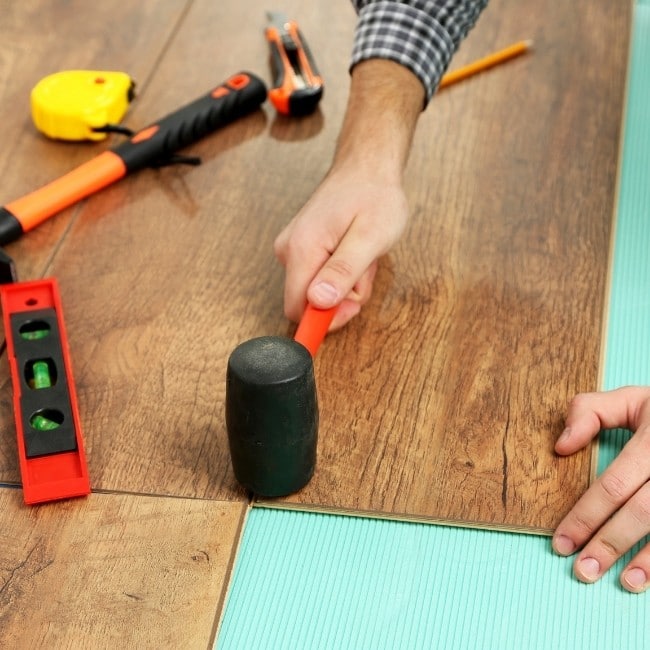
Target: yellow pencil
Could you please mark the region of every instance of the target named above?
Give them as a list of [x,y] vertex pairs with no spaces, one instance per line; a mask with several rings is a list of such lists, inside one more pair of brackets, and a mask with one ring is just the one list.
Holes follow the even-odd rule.
[[491,67],[520,55],[528,51],[532,45],[532,41],[527,40],[518,42],[478,60],[468,65],[446,74],[442,78],[439,85],[440,89],[467,78]]

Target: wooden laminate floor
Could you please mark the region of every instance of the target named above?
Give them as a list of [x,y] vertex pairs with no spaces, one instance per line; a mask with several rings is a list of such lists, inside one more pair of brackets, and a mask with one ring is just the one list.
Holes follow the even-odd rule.
[[[359,318],[324,343],[316,363],[321,415],[317,475],[303,491],[273,505],[542,530],[551,529],[589,484],[591,452],[560,460],[551,451],[568,402],[576,392],[596,388],[631,13],[629,3],[493,0],[455,58],[454,68],[525,37],[534,40],[534,52],[439,93],[420,120],[405,182],[413,216],[403,240],[380,264],[374,296]],[[174,620],[150,618],[150,609],[181,615],[198,601],[195,647],[206,647],[217,616],[249,497],[236,483],[230,467],[223,410],[227,356],[238,343],[256,335],[293,333],[282,312],[283,272],[272,255],[272,240],[307,199],[329,166],[346,100],[354,13],[349,3],[305,3],[288,0],[280,8],[300,21],[327,84],[323,101],[315,115],[294,120],[278,116],[269,105],[198,143],[190,151],[204,160],[200,167],[176,166],[138,172],[51,219],[8,247],[22,280],[55,275],[60,285],[93,488],[91,498],[31,509],[21,505],[18,489],[1,490],[0,625],[17,648],[24,629],[24,609],[36,600],[48,602],[43,617],[61,613],[49,576],[54,575],[77,606],[33,642],[74,638],[75,631],[94,635],[101,626],[128,625],[136,641],[155,629],[163,644],[175,638]],[[66,68],[125,70],[137,79],[138,97],[123,122],[140,129],[243,69],[269,80],[264,3],[152,0],[138,3],[0,2],[1,205],[24,195],[120,141],[117,135],[100,144],[50,142],[36,132],[29,116],[29,90],[42,76]],[[8,364],[0,358],[0,482],[19,484]],[[109,613],[95,624],[87,621],[93,601]],[[75,595],[91,573],[86,602]],[[200,564],[196,586],[185,579]],[[108,572],[107,588],[94,572]],[[136,564],[121,561],[126,551]]]

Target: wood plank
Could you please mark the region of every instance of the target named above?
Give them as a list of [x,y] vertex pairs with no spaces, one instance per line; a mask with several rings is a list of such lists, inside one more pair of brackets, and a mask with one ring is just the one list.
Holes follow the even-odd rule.
[[[38,133],[32,122],[29,101],[31,88],[44,76],[61,70],[74,69],[123,70],[134,78],[139,92],[143,92],[160,56],[174,30],[183,17],[187,3],[152,0],[115,6],[104,3],[87,3],[82,0],[20,3],[0,0],[0,38],[3,44],[0,50],[0,104],[3,108],[0,123],[0,135],[3,145],[0,149],[0,205],[19,198],[66,173],[116,142],[115,138],[93,143],[67,143],[50,140]],[[50,219],[18,241],[5,247],[15,262],[20,280],[42,277],[56,247],[80,206],[75,206]],[[19,481],[8,380],[8,369],[4,360],[0,365],[0,376],[4,386],[0,400],[1,420],[4,424],[0,438],[0,481],[11,482]],[[128,113],[124,122],[131,120]]]
[[214,632],[215,620],[223,600],[232,562],[231,552],[236,546],[246,506],[242,504],[126,495],[93,494],[86,498],[34,507],[24,507],[19,489],[0,489],[0,510],[3,522],[0,533],[0,636],[4,650],[43,647],[70,648],[77,647],[208,648]]
[[[59,177],[107,148],[111,140],[95,143],[64,143],[50,140],[37,132],[30,115],[30,90],[45,76],[62,70],[79,69],[125,71],[136,81],[137,89],[144,90],[157,61],[183,15],[189,1],[150,0],[134,3],[89,3],[82,0],[61,0],[18,3],[7,0],[0,0],[0,37],[2,44],[0,55],[0,104],[2,111],[0,130],[3,145],[0,149],[0,206],[19,198]],[[43,224],[29,235],[6,249],[14,257],[20,278],[27,279],[41,276],[51,256],[56,242],[61,238],[78,208],[72,207]]]
[[596,389],[602,309],[627,56],[630,4],[497,2],[491,4],[457,56],[455,66],[525,37],[534,39],[534,53],[440,93],[420,122],[407,179],[413,218],[405,239],[380,269],[375,297],[358,322],[327,343],[318,364],[322,417],[318,473],[308,488],[283,503],[419,516],[502,525],[552,528],[588,485],[590,453],[559,460],[552,451],[569,399],[578,391]]
[[[280,503],[499,525],[551,528],[585,488],[589,473],[589,453],[558,460],[551,451],[568,400],[575,392],[595,387],[603,294],[624,83],[630,7],[583,0],[573,3],[494,0],[457,56],[456,65],[526,37],[535,39],[536,52],[441,93],[422,117],[406,180],[414,218],[402,242],[381,264],[374,298],[357,321],[325,342],[316,365],[321,404],[318,474],[304,491]],[[354,20],[350,6],[288,2],[285,9],[301,21],[328,85],[319,113],[297,121],[277,117],[270,105],[191,148],[205,160],[201,167],[145,171],[88,200],[49,269],[61,284],[93,482],[95,488],[243,500],[230,468],[223,411],[225,368],[229,352],[241,341],[261,334],[291,334],[282,314],[282,272],[272,256],[272,239],[307,199],[329,165],[347,94],[347,68]],[[266,44],[261,33],[265,3],[217,3],[195,0],[131,117],[143,125],[243,68],[268,77]],[[1,420],[9,422],[7,381],[0,390]],[[10,475],[9,445],[5,439],[4,464]]]
[[[320,156],[312,150],[312,128],[323,122],[323,116],[294,123],[266,108],[224,129],[191,149],[204,160],[200,168],[176,167],[141,172],[89,199],[48,272],[60,281],[93,488],[241,500],[247,497],[232,475],[223,419],[225,362],[235,344],[259,332],[286,333],[288,326],[282,315],[281,270],[273,258],[272,241],[282,222],[304,200],[316,177],[311,169],[299,194],[281,189],[312,157],[323,174],[331,151],[333,133],[318,135]],[[206,0],[193,4],[151,83],[133,108],[130,122],[142,126],[201,95],[239,70],[249,70],[269,80],[268,47],[263,35],[266,3],[213,3]],[[347,83],[347,56],[342,47],[330,55],[318,26],[331,12],[319,5],[305,11],[295,2],[285,10],[305,17],[305,29],[319,54],[319,65],[333,78],[331,59],[339,62],[338,76]],[[354,13],[350,5],[342,14],[346,35],[338,35],[333,42],[350,44]],[[15,476],[12,443],[5,441],[5,476]],[[4,418],[8,420],[9,386],[3,385]],[[342,92],[332,92],[328,103],[345,101]]]

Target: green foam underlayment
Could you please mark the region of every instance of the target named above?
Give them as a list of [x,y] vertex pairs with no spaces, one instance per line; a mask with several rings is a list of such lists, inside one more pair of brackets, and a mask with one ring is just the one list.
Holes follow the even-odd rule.
[[[650,0],[636,5],[628,82],[628,93],[625,119],[612,269],[605,354],[603,388],[608,389],[634,384],[650,385]],[[602,471],[613,459],[629,437],[629,432],[620,429],[606,432],[600,436],[598,471]]]
[[[639,650],[650,647],[650,594],[638,596],[627,593],[618,585],[618,575],[639,544],[595,585],[582,585],[571,575],[572,560],[553,555],[548,537],[254,507],[249,513],[216,646],[217,650],[420,649],[603,649]],[[636,5],[612,275],[603,389],[628,384],[650,384],[650,0],[642,0]],[[629,434],[618,429],[601,435],[599,472],[617,455]]]
[[627,593],[618,586],[616,569],[592,586],[581,584],[571,576],[571,560],[553,555],[547,537],[334,515],[256,508],[251,509],[242,542],[235,574],[216,648],[220,650],[311,650],[344,648],[349,650],[464,649],[562,650],[566,648],[600,650],[615,648],[634,650],[649,647],[648,598]]

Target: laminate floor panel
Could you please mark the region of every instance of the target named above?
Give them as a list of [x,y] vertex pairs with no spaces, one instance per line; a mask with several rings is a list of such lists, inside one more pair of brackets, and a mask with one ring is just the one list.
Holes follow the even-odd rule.
[[[203,160],[199,167],[177,166],[140,172],[92,197],[84,204],[48,270],[60,283],[93,488],[99,489],[244,501],[248,497],[233,478],[226,438],[223,409],[226,358],[239,341],[262,332],[287,333],[290,328],[282,309],[282,270],[273,257],[272,242],[284,219],[295,210],[326,167],[336,125],[324,134],[323,113],[295,122],[279,116],[268,106],[222,129],[190,149]],[[128,123],[141,127],[204,94],[239,70],[247,70],[269,81],[268,48],[263,32],[266,6],[194,2],[160,62],[155,76],[131,111]],[[342,49],[329,55],[317,26],[327,9],[316,7],[305,13],[305,30],[314,32],[313,49],[325,53],[318,62],[327,74],[339,60],[339,78],[347,83],[347,53]],[[354,14],[350,5],[338,20],[343,26],[333,41],[350,43]],[[318,169],[300,183],[295,196],[287,184],[291,173],[298,184],[297,169],[313,159]],[[344,89],[333,91],[331,103],[344,99]],[[320,130],[315,143],[307,137]]]
[[401,244],[380,268],[374,297],[356,323],[326,343],[317,364],[322,416],[317,477],[301,492],[271,505],[354,511],[411,519],[423,517],[488,525],[553,529],[587,486],[591,475],[589,450],[560,460],[552,450],[572,395],[597,388],[603,310],[629,40],[630,5],[493,2],[461,48],[455,66],[525,37],[534,40],[533,53],[440,92],[421,119],[406,177],[413,217]]
[[[82,0],[22,3],[0,0],[0,36],[2,43],[0,54],[0,103],[2,107],[0,163],[0,205],[4,205],[29,193],[65,174],[112,144],[112,139],[91,143],[67,143],[48,139],[37,131],[30,116],[30,90],[45,76],[64,70],[116,70],[128,73],[136,81],[136,92],[144,92],[157,64],[175,30],[182,21],[189,2],[171,2],[167,0],[147,0],[135,3],[89,3]],[[6,247],[8,252],[15,259],[20,279],[31,279],[42,275],[56,247],[79,208],[75,206],[47,221],[28,236]],[[128,113],[124,121],[128,123],[130,117]]]
[[[577,392],[596,387],[603,306],[629,35],[630,7],[590,2],[561,3],[494,0],[461,48],[455,66],[526,37],[535,40],[534,52],[439,93],[420,120],[405,181],[413,216],[402,242],[380,263],[374,296],[358,319],[326,341],[316,362],[321,414],[318,469],[305,490],[273,505],[364,512],[377,516],[439,519],[493,526],[552,528],[587,486],[590,474],[590,452],[559,460],[551,450],[569,399]],[[323,101],[315,115],[295,120],[278,117],[270,105],[210,136],[187,152],[202,156],[202,166],[146,170],[90,198],[78,211],[45,273],[57,276],[61,287],[93,485],[97,489],[245,501],[230,468],[223,409],[227,355],[239,342],[257,335],[293,333],[282,313],[283,274],[273,257],[272,240],[307,199],[328,167],[347,96],[348,64],[354,18],[351,7],[320,3],[306,7],[294,1],[283,8],[301,22],[327,84]],[[189,5],[128,121],[140,127],[210,89],[234,72],[245,68],[269,81],[267,45],[263,36],[265,4],[216,3],[196,0]],[[2,436],[4,477],[17,478],[10,434]],[[6,378],[0,389],[1,419],[10,424],[10,389]]]
[[164,498],[133,495],[93,494],[86,498],[31,507],[24,506],[20,489],[0,488],[0,505],[3,523],[0,535],[0,639],[5,650],[46,647],[69,648],[78,647],[207,648],[213,638],[217,615],[222,604],[246,509],[243,503]]

